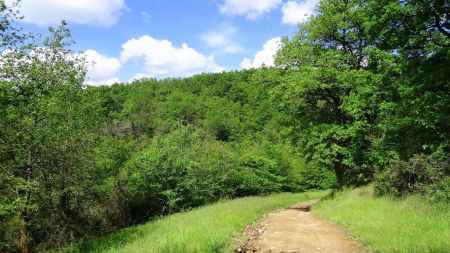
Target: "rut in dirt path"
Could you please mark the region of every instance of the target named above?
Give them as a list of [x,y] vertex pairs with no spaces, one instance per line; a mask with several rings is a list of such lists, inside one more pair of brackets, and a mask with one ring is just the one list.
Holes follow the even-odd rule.
[[363,249],[359,248],[356,242],[348,239],[345,233],[335,225],[326,222],[312,215],[309,211],[314,202],[310,201],[268,215],[268,216],[261,227],[252,231],[250,239],[237,251],[244,252],[273,253],[291,253],[310,252],[333,253],[344,253],[365,252]]

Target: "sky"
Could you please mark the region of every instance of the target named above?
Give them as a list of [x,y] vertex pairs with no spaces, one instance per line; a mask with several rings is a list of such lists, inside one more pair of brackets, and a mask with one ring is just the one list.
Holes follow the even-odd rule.
[[[164,78],[169,77],[185,77],[204,72],[218,72],[260,67],[263,63],[268,66],[273,65],[273,57],[281,43],[280,38],[284,36],[292,36],[297,30],[297,24],[305,21],[314,11],[317,0],[64,0],[22,0],[19,9],[24,18],[21,25],[27,31],[45,33],[48,27],[58,25],[62,19],[66,20],[72,30],[73,38],[76,42],[74,49],[85,54],[89,64],[86,83],[93,85],[109,85],[116,82],[127,82],[144,77]],[[10,5],[13,0],[6,0]]]

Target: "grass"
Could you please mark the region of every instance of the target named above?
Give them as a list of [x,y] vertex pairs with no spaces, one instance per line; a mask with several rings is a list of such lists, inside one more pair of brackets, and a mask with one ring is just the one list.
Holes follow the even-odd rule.
[[67,248],[65,252],[149,252],[156,253],[160,252],[169,253],[194,253],[232,252],[238,239],[242,237],[242,232],[246,226],[255,222],[263,215],[277,209],[311,199],[316,199],[325,196],[327,191],[296,194],[287,193],[271,195],[266,197],[248,197],[229,201],[225,201],[195,209],[191,211],[171,215],[143,225],[127,228],[103,238],[86,242]]
[[319,216],[342,225],[349,233],[370,249],[376,252],[415,252],[419,253],[436,252],[450,252],[450,203],[432,203],[419,196],[412,196],[401,200],[384,197],[373,197],[373,191],[371,187],[366,187],[338,193],[335,198],[323,201],[314,207],[312,212]]

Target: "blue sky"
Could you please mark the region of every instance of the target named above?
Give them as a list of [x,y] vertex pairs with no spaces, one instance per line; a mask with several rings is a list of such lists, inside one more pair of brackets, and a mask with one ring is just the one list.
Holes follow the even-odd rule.
[[292,36],[296,30],[296,25],[312,14],[317,0],[158,0],[75,0],[71,1],[51,0],[22,0],[20,11],[25,16],[22,26],[28,31],[45,33],[48,26],[55,25],[62,19],[68,21],[76,42],[75,50],[85,52],[90,64],[87,82],[94,85],[109,84],[119,81],[125,82],[145,76],[158,78],[188,76],[203,72],[219,72],[225,70],[258,67],[264,64],[273,65],[273,56],[280,44],[280,36]]

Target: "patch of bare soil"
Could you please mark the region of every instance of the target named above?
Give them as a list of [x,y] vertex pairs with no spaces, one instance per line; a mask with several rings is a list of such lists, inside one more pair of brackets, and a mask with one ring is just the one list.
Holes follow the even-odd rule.
[[356,242],[348,239],[345,233],[335,225],[326,222],[312,215],[309,211],[311,207],[315,202],[309,201],[268,215],[266,219],[260,227],[246,232],[249,236],[248,241],[238,249],[238,252],[278,253],[291,253],[310,252],[333,253],[348,253],[365,252],[363,249],[359,248]]

